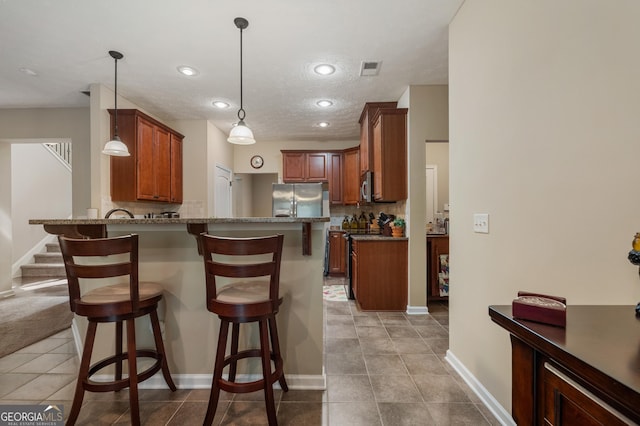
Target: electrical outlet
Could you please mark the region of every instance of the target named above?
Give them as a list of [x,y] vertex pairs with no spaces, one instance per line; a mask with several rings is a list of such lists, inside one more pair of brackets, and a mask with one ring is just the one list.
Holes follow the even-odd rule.
[[489,233],[489,214],[474,214],[473,218],[474,220],[473,224],[473,228],[475,233]]

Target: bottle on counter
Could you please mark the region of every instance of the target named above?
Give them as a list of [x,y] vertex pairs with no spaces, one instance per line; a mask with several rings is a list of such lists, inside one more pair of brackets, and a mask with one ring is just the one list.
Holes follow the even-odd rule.
[[345,216],[342,222],[342,223],[341,227],[343,231],[350,231],[350,227],[349,220],[348,216]]
[[358,221],[358,219],[355,213],[354,213],[350,221],[350,226],[352,235],[353,234],[357,234],[359,230]]
[[362,234],[366,233],[367,221],[366,216],[365,218],[364,212],[362,212],[358,220],[358,223],[359,233],[363,233]]

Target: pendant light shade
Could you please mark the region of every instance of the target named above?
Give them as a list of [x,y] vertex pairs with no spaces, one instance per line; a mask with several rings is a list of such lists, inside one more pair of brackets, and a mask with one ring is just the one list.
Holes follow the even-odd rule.
[[114,135],[112,139],[106,143],[102,153],[111,156],[130,156],[127,146],[121,140],[118,135],[117,96],[117,61],[123,58],[123,56],[120,52],[114,51],[109,51],[110,56],[115,59],[115,86],[114,90],[115,118]]
[[234,23],[239,30],[240,28],[240,108],[237,115],[239,120],[238,124],[234,127],[232,129],[227,140],[231,143],[235,144],[246,145],[253,144],[256,142],[254,138],[253,133],[249,127],[245,124],[244,119],[246,114],[243,108],[243,56],[242,58],[243,47],[242,38],[243,30],[248,27],[248,21],[244,18],[239,17],[234,19]]
[[254,138],[253,133],[249,127],[248,128],[242,119],[237,125],[233,127],[230,133],[228,138],[228,142],[235,144],[244,145],[254,144],[256,142]]

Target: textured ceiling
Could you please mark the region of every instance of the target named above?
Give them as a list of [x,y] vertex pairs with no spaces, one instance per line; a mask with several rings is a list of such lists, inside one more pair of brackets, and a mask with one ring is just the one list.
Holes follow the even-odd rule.
[[[243,32],[244,54],[244,105],[247,125],[251,126],[257,140],[334,140],[357,139],[359,115],[366,101],[396,101],[409,85],[446,84],[448,72],[448,25],[463,0],[182,0],[0,0],[0,108],[88,107],[89,99],[83,93],[93,82],[114,89],[114,61],[108,54],[109,49],[120,51],[125,57],[118,64],[118,94],[163,120],[182,119],[208,119],[223,131],[228,132],[234,122],[239,104],[239,54],[240,34],[232,20],[240,15],[249,21],[249,27]],[[382,61],[378,76],[364,77],[359,76],[361,61]],[[338,69],[332,76],[320,76],[313,73],[313,67],[320,63],[331,63]],[[179,65],[189,65],[200,71],[196,77],[186,77],[176,72]],[[218,99],[226,101],[232,106],[224,111],[211,106],[211,102]],[[322,109],[315,105],[319,99],[331,99],[335,105]],[[26,75],[19,68],[28,68],[37,72],[36,76]],[[319,121],[331,122],[329,128],[318,128]]]

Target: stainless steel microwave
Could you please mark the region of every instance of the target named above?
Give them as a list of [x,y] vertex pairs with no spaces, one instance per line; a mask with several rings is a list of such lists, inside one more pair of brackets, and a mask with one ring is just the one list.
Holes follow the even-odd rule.
[[360,201],[369,203],[373,201],[372,196],[373,188],[372,171],[367,171],[361,175],[360,197]]

